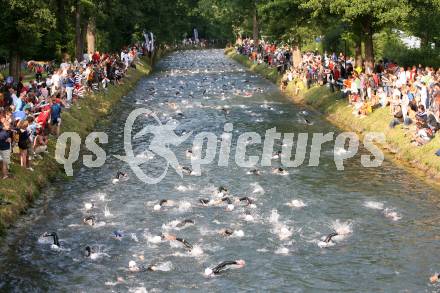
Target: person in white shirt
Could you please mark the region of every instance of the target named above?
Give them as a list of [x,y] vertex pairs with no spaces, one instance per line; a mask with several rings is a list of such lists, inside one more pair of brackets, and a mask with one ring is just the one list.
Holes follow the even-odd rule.
[[406,85],[407,83],[407,78],[408,80],[407,75],[405,69],[402,67],[401,67],[398,75],[398,79],[401,86]]

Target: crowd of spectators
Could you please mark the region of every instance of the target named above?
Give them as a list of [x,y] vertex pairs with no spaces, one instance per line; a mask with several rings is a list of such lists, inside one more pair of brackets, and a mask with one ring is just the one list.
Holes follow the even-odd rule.
[[104,91],[110,84],[119,85],[127,70],[131,66],[135,66],[133,62],[140,53],[136,46],[122,50],[120,54],[111,54],[96,52],[92,54],[84,54],[83,60],[71,62],[65,61],[56,68],[52,63],[32,62],[27,63],[28,69],[36,74],[31,80],[26,80],[22,77],[16,80],[10,76],[6,78],[0,78],[0,157],[3,180],[12,177],[10,173],[11,156],[17,153],[22,167],[32,171],[32,160],[42,159],[47,150],[48,140],[50,136],[56,137],[60,134],[61,118],[62,111],[71,107],[71,105],[80,99],[85,97],[85,93]]
[[[251,40],[246,39],[237,44],[236,49],[238,53],[245,55],[253,62],[258,64],[263,63],[278,69],[279,73],[283,74],[281,86],[284,90],[290,82],[303,82],[304,86],[309,88],[315,85],[328,86],[331,91],[340,90],[342,95],[353,108],[353,114],[360,117],[364,117],[381,107],[389,107],[391,121],[389,126],[393,128],[400,124],[407,128],[414,129],[412,143],[419,146],[428,143],[440,130],[440,69],[421,65],[404,68],[391,60],[379,60],[373,67],[365,66],[367,64],[355,64],[354,58],[346,57],[343,53],[321,54],[314,52],[306,52],[302,54],[299,61],[295,62],[292,57],[294,50],[286,45],[280,46],[262,41],[256,46]],[[299,91],[299,86],[294,90]]]

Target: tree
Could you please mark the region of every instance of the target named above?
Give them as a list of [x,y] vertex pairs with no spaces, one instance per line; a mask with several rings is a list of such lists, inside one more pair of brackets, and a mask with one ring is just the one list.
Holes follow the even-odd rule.
[[341,18],[341,20],[355,26],[360,26],[361,38],[363,39],[365,48],[365,60],[368,66],[372,67],[374,62],[373,34],[386,26],[398,25],[405,21],[410,10],[410,6],[408,0],[335,0],[331,1],[319,0],[315,0],[307,1],[303,0],[303,6],[313,8],[316,13],[330,13]]
[[41,43],[42,35],[49,30],[55,28],[56,24],[56,20],[54,15],[47,5],[46,1],[42,0],[11,0],[7,1],[1,1],[0,8],[0,20],[2,24],[2,32],[0,35],[0,42],[9,50],[9,59],[10,65],[9,70],[10,74],[17,80],[21,74],[21,64],[22,56],[26,54],[31,54]]
[[440,23],[439,19],[440,15],[440,0],[411,0],[411,11],[408,15],[407,24],[409,32],[421,39],[421,43],[422,47],[429,47],[431,43],[435,44],[436,49],[440,48]]

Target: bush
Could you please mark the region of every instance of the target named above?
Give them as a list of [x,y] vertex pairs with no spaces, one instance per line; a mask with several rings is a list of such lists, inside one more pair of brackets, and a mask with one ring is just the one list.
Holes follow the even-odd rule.
[[396,43],[386,43],[383,54],[385,58],[392,60],[405,67],[415,65],[421,64],[424,66],[431,66],[436,68],[440,67],[440,48],[433,49],[424,47],[425,48],[418,48],[410,49],[406,47],[402,44]]

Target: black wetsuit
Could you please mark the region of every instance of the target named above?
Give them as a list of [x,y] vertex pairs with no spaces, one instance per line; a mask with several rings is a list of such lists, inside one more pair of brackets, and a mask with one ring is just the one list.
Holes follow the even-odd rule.
[[91,250],[90,246],[86,246],[85,250],[86,252],[86,257],[90,257],[92,252],[92,248]]
[[224,261],[212,269],[213,274],[219,274],[228,269],[228,266],[233,265],[237,265],[237,261]]
[[223,197],[222,200],[224,203],[226,201],[228,204],[232,204],[232,200],[228,197]]
[[255,175],[260,175],[259,170],[255,169],[254,169],[249,172]]
[[325,238],[324,242],[327,243],[329,243],[333,237],[338,236],[336,235],[340,235],[338,233],[334,232],[330,234]]
[[199,201],[200,203],[205,205],[209,204],[210,200],[204,199],[199,199]]
[[176,225],[176,227],[180,227],[178,228],[185,226],[187,224],[194,224],[194,221],[190,219],[186,219]]
[[120,171],[118,171],[116,175],[116,179],[121,179],[127,176],[126,174]]
[[44,237],[53,237],[53,244],[59,247],[60,245],[58,236],[55,232],[51,232],[53,233],[45,234]]
[[182,167],[182,171],[183,170],[188,173],[191,173],[192,171],[192,169],[188,167]]
[[238,200],[242,201],[246,201],[248,205],[253,204],[253,200],[250,198],[246,196],[247,197],[243,197]]
[[193,247],[193,246],[184,239],[182,238],[176,238],[176,241],[178,241],[182,243],[185,247],[191,250]]

